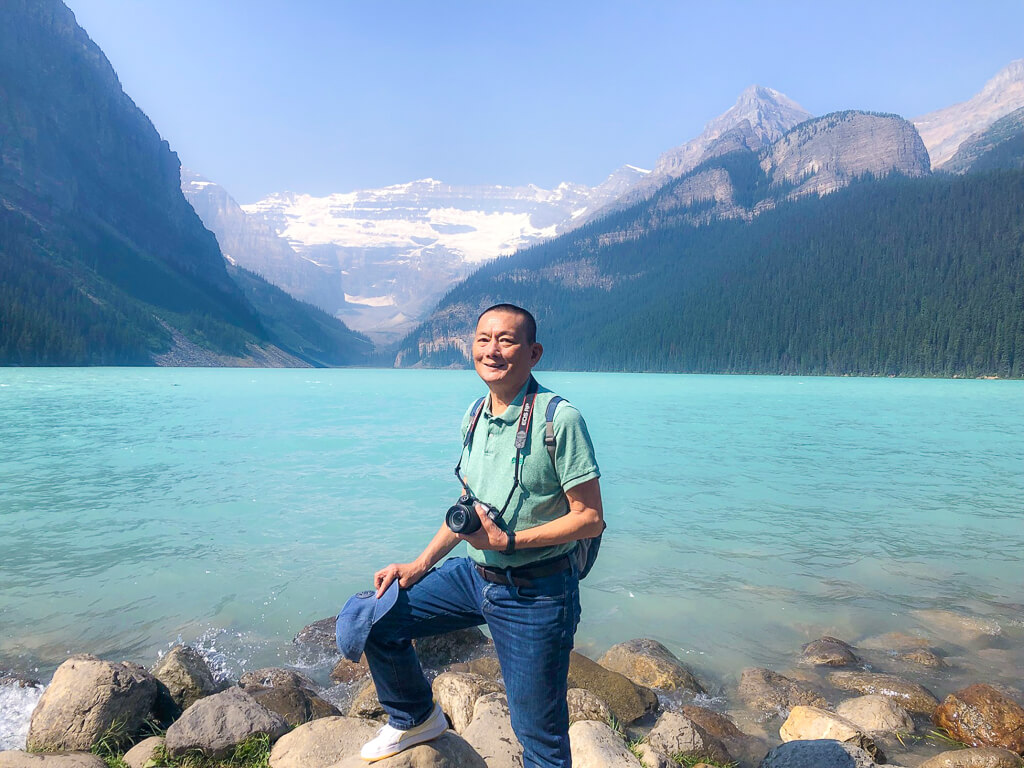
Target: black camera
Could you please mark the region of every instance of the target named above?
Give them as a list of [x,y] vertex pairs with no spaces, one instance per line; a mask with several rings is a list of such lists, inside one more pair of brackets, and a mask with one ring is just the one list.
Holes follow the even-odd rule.
[[452,532],[460,534],[471,534],[477,531],[481,526],[479,517],[474,507],[477,502],[486,508],[486,514],[493,521],[497,521],[500,516],[499,512],[495,507],[480,500],[471,495],[462,495],[456,503],[448,509],[444,520]]

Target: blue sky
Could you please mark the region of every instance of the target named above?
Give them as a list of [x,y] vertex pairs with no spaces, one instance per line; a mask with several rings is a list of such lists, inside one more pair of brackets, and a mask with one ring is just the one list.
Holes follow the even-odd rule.
[[727,2],[497,2],[292,0],[65,0],[111,61],[126,91],[147,114],[187,166],[224,185],[240,203],[285,190],[321,195],[433,177],[454,184],[597,183],[624,162],[651,168],[660,153],[698,134],[706,121],[726,110],[744,88],[755,83],[780,90],[816,115],[841,109],[870,109],[913,117],[969,98],[1010,61],[1024,57],[1024,2]]

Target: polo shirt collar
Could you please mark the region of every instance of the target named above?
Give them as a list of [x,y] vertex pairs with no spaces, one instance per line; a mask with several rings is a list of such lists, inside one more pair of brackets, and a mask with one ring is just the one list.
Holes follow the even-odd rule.
[[484,415],[493,420],[507,424],[513,424],[517,422],[520,417],[523,403],[525,399],[526,392],[533,377],[526,382],[506,410],[499,416],[493,416],[491,409],[491,397],[489,392],[485,399],[484,406]]

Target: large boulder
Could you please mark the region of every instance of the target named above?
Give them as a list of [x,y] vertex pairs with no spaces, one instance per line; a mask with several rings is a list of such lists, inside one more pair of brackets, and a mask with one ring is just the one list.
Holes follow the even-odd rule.
[[157,755],[163,749],[164,738],[159,736],[152,736],[141,741],[124,754],[123,761],[129,768],[153,768],[160,765]]
[[364,679],[370,675],[369,667],[364,654],[358,662],[353,662],[344,657],[340,658],[336,663],[332,669],[329,676],[332,681],[336,683],[350,683]]
[[292,727],[300,725],[316,719],[333,716],[340,716],[341,712],[332,704],[314,692],[304,687],[271,687],[249,686],[245,690],[258,702],[269,710],[278,714]]
[[825,636],[803,646],[801,659],[804,663],[819,666],[843,666],[856,664],[859,660],[851,646],[843,641],[829,636]]
[[837,714],[815,707],[796,706],[792,710],[780,729],[780,737],[785,742],[801,740],[805,741],[829,739],[856,745],[865,751],[877,762],[885,762],[884,757],[871,738],[866,735],[856,724]]
[[492,655],[486,655],[471,660],[467,662],[462,662],[453,664],[449,667],[448,671],[470,672],[481,676],[489,680],[501,682],[504,685],[500,664],[496,656]]
[[471,627],[443,634],[420,638],[414,641],[417,654],[422,665],[433,668],[439,668],[460,662],[465,662],[485,652],[491,642],[478,627]]
[[351,703],[347,712],[347,716],[373,720],[386,719],[387,715],[379,701],[373,680],[367,680],[356,694]]
[[276,687],[289,688],[298,687],[317,693],[318,688],[315,682],[305,674],[297,670],[279,667],[270,667],[246,672],[241,677],[238,684],[242,689]]
[[55,753],[45,754],[31,753],[19,750],[0,752],[0,768],[107,768],[107,764],[102,759],[95,755],[83,752]]
[[827,702],[823,695],[810,683],[794,680],[764,668],[746,668],[742,673],[738,688],[738,696],[746,704],[752,708],[771,716],[784,715],[795,706],[807,706],[826,707]]
[[158,684],[155,678],[138,665],[103,661],[93,656],[81,655],[72,657],[59,666],[32,714],[27,741],[28,749],[36,751],[88,750],[102,738],[116,732],[126,737],[138,732],[148,717],[156,700]]
[[568,676],[568,688],[582,688],[589,691],[607,703],[613,714],[620,723],[628,724],[657,709],[658,703],[657,695],[650,689],[636,684],[623,675],[606,668],[579,653],[571,652]]
[[950,610],[937,609],[933,610],[915,610],[910,613],[932,633],[950,642],[965,646],[978,647],[989,645],[994,638],[1002,633],[1002,626],[995,620],[961,614]]
[[903,662],[933,669],[941,669],[947,666],[943,658],[936,650],[926,647],[922,647],[903,651],[899,651],[894,653],[895,658]]
[[[451,731],[447,731],[435,740],[415,746],[396,755],[373,763],[374,768],[488,768],[483,759],[463,738]],[[366,768],[366,762],[356,755],[336,763],[334,768]]]
[[920,764],[917,768],[1024,768],[1024,760],[1014,752],[995,747],[974,748],[953,750],[941,753]]
[[327,717],[311,721],[282,736],[273,746],[269,760],[270,768],[326,768],[346,758],[358,756],[362,745],[373,738],[380,725],[356,718],[344,717]]
[[874,734],[889,733],[912,733],[915,727],[913,720],[906,710],[893,700],[884,696],[875,694],[858,697],[841,702],[836,708],[836,714],[852,722],[866,733]]
[[472,721],[477,700],[485,694],[504,692],[504,686],[478,675],[462,672],[444,672],[433,680],[432,687],[435,701],[440,705],[449,719],[452,729],[461,734]]
[[757,765],[770,748],[768,742],[761,738],[744,733],[727,715],[705,708],[693,705],[687,705],[680,708],[682,714],[706,730],[723,744],[734,759],[745,765]]
[[336,616],[331,616],[314,622],[306,626],[298,632],[293,641],[303,655],[338,656],[336,633]]
[[875,694],[885,696],[893,700],[909,712],[931,715],[939,703],[935,696],[927,689],[919,684],[894,675],[857,671],[837,671],[830,674],[828,679],[831,684],[840,689],[856,691],[865,694]]
[[168,754],[175,758],[195,749],[212,758],[223,758],[229,756],[237,746],[251,737],[260,734],[267,734],[272,742],[289,731],[288,725],[282,717],[259,704],[252,696],[239,687],[232,687],[220,693],[200,699],[185,711],[180,718],[168,728],[165,737],[165,746]]
[[179,711],[183,711],[200,698],[217,692],[218,686],[206,661],[195,649],[189,646],[177,645],[161,658],[151,670],[152,675],[165,686],[171,698]]
[[667,691],[687,690],[697,693],[706,693],[704,689],[696,678],[669,649],[657,641],[649,638],[639,638],[614,645],[599,659],[598,663],[606,668],[619,673],[640,685]]
[[812,741],[790,741],[774,748],[767,754],[760,764],[760,768],[874,768],[876,764],[868,753],[859,747],[834,740],[814,740]]
[[629,749],[622,737],[607,724],[588,720],[576,722],[570,726],[569,733],[573,768],[642,768],[640,761]]
[[1024,707],[990,685],[976,684],[949,695],[935,711],[932,718],[934,723],[945,730],[955,739],[975,747],[988,746],[1002,747],[1018,754],[1024,754]]
[[489,768],[523,768],[523,749],[515,735],[510,722],[510,715],[505,695],[501,693],[493,693],[482,696],[476,701],[472,721],[461,735],[484,760]]
[[609,723],[612,717],[612,711],[605,702],[597,696],[589,691],[579,688],[570,688],[567,693],[567,699],[570,723],[587,720]]
[[732,758],[725,746],[705,729],[686,716],[675,712],[664,712],[659,717],[654,726],[647,736],[647,741],[655,750],[675,759],[679,757],[694,759],[698,758],[720,763],[730,763]]

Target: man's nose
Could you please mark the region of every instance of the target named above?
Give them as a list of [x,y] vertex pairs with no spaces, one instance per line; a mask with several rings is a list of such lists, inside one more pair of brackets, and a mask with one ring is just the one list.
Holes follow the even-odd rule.
[[500,347],[496,339],[491,339],[487,344],[485,350],[488,355],[496,356],[500,356]]

